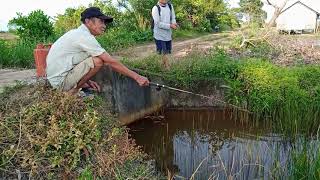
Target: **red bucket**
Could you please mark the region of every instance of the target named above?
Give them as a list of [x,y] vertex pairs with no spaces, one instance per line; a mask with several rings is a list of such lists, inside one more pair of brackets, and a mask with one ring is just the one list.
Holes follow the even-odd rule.
[[46,58],[48,54],[50,47],[51,49],[52,44],[38,44],[34,50],[34,55],[36,70],[36,76],[39,77],[46,77]]

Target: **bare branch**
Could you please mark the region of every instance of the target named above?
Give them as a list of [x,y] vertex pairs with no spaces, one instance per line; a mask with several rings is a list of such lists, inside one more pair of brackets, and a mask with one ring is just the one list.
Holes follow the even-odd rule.
[[289,0],[284,0],[282,4],[279,8],[282,10],[286,5]]
[[272,5],[270,1],[271,0],[266,0],[268,4],[268,5]]
[[271,4],[270,0],[265,0],[267,1],[269,5],[273,6],[275,11],[274,12],[274,13],[270,21],[267,25],[268,27],[272,27],[276,25],[276,20],[279,16],[289,0],[283,0],[281,5],[280,6],[274,5],[276,4]]
[[266,0],[268,4],[269,5],[273,6],[274,8],[278,7],[276,5],[271,3],[270,0]]

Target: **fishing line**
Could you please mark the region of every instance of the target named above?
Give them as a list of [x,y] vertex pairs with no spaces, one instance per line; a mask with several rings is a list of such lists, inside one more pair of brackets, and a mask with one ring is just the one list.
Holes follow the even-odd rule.
[[213,101],[214,100],[218,102],[222,103],[228,106],[230,106],[234,108],[245,112],[251,113],[253,112],[247,111],[249,110],[243,108],[226,102],[217,98],[208,96],[202,94],[196,93],[189,91],[181,89],[176,88],[161,84],[152,82],[148,83],[152,86],[153,86],[157,87],[157,90],[161,90],[161,88],[164,88],[170,90],[179,92],[189,94],[196,96],[198,96],[204,98],[209,99]]

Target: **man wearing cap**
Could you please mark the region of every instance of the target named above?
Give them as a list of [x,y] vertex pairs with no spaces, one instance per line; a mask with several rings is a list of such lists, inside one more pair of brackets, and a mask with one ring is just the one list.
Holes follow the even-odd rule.
[[100,92],[100,86],[94,81],[90,80],[100,69],[103,65],[109,65],[114,70],[133,79],[141,86],[145,86],[149,85],[148,79],[130,70],[117,60],[111,57],[101,46],[94,37],[105,33],[106,25],[114,20],[112,17],[104,15],[98,7],[89,7],[81,13],[81,20],[83,24],[76,29],[71,30],[59,38],[51,47],[47,57],[47,77],[50,83],[54,88],[69,92],[71,94],[76,94],[80,88],[89,88]]

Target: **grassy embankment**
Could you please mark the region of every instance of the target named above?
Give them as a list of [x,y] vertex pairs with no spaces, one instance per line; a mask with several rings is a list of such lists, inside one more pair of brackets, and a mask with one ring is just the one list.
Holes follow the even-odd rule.
[[32,86],[18,85],[12,88],[7,88],[0,96],[0,131],[2,132],[0,136],[0,177],[10,179],[14,178],[57,179],[68,178],[93,179],[97,178],[116,179],[138,178],[155,179],[159,178],[150,164],[144,160],[145,155],[136,147],[134,143],[128,136],[126,129],[118,125],[116,120],[112,114],[107,110],[111,107],[98,97],[83,100],[79,98],[68,96],[63,93],[55,91],[43,86]]
[[[160,57],[152,57],[138,61],[133,61],[125,60],[124,63],[131,67],[135,68],[142,69],[145,75],[152,78],[160,78],[166,84],[176,87],[196,92],[202,88],[208,88],[213,87],[218,84],[223,84],[227,86],[225,90],[225,98],[227,102],[242,107],[246,108],[253,113],[253,124],[266,125],[272,128],[275,133],[279,133],[294,139],[297,137],[304,139],[305,146],[294,147],[290,154],[290,159],[285,166],[280,166],[281,162],[276,162],[271,176],[281,178],[285,176],[294,179],[318,179],[320,176],[320,154],[317,148],[319,128],[320,126],[319,116],[320,110],[320,67],[317,65],[299,65],[287,67],[275,65],[271,60],[261,57],[261,53],[266,53],[264,45],[262,49],[256,47],[252,51],[258,56],[250,58],[233,58],[229,56],[222,50],[216,49],[208,56],[203,56],[195,55],[179,61],[172,63],[170,71],[166,71],[161,68]],[[311,144],[310,138],[313,139]]]
[[164,71],[161,67],[160,59],[156,56],[138,61],[124,61],[128,66],[152,72],[151,74],[144,74],[152,78],[152,73],[161,74],[160,77],[166,84],[195,91],[196,89],[200,89],[204,83],[207,87],[212,87],[219,82],[229,87],[225,89],[226,99],[229,103],[247,108],[257,117],[257,122],[263,123],[266,121],[270,122],[275,129],[279,132],[287,134],[316,134],[320,123],[318,119],[320,111],[320,84],[319,80],[320,76],[320,67],[317,65],[302,65],[291,67],[285,67],[274,65],[270,60],[259,58],[249,58],[235,59],[229,56],[222,50],[215,50],[210,56],[203,56],[195,55],[179,61],[172,64],[170,71]]
[[[320,94],[320,67],[316,65],[298,65],[285,67],[276,65],[267,57],[270,49],[263,44],[260,48],[256,46],[250,50],[255,56],[248,58],[233,58],[222,50],[216,49],[209,55],[205,56],[193,55],[185,59],[172,64],[170,71],[164,71],[161,67],[159,57],[151,57],[138,61],[123,61],[131,67],[146,70],[153,73],[162,74],[161,78],[166,84],[194,91],[201,88],[204,83],[208,87],[216,85],[218,81],[226,85],[226,100],[230,103],[247,108],[256,116],[256,123],[269,124],[276,132],[291,136],[304,135],[307,139],[311,136],[317,136],[319,127]],[[93,109],[88,106],[89,101],[82,105],[82,113],[77,110],[74,118],[67,104],[56,105],[46,96],[42,95],[38,98],[42,100],[10,113],[2,109],[2,117],[7,117],[4,122],[9,124],[1,123],[3,131],[13,134],[16,139],[5,139],[1,142],[7,145],[3,150],[1,168],[5,165],[11,165],[24,159],[20,155],[28,157],[25,165],[30,169],[41,167],[32,163],[43,163],[49,167],[59,167],[53,172],[78,172],[87,172],[78,169],[89,169],[88,174],[92,173],[97,174],[96,166],[83,165],[80,157],[87,156],[81,151],[88,151],[92,159],[89,164],[97,163],[96,153],[104,147],[90,145],[95,148],[87,148],[89,145],[75,146],[75,142],[69,143],[70,137],[75,138],[70,128],[75,125],[67,126],[63,120],[70,118],[73,123],[86,116],[85,111],[95,119],[96,114],[92,113]],[[288,168],[292,177],[315,178],[319,176],[319,153],[309,153],[307,145],[304,149],[297,149],[292,152],[292,160]],[[28,131],[27,126],[21,126],[20,122],[32,124],[40,129],[44,128],[53,129],[58,127],[63,129],[67,127],[66,132],[59,135],[67,135],[61,137],[62,142],[50,142],[50,136],[57,136],[34,130],[31,136],[25,136]],[[101,144],[100,139],[88,133],[88,137],[82,136],[79,141],[83,143],[86,138],[94,144]],[[18,143],[32,149],[25,154],[17,147]],[[44,119],[57,120],[56,117],[61,119],[44,127]],[[36,140],[38,136],[47,138],[49,144]],[[66,97],[56,95],[64,102],[70,102],[74,105],[76,100],[62,100]],[[20,142],[22,136],[28,137],[24,143]],[[110,125],[116,128],[116,132],[123,132],[119,127]],[[58,106],[65,107],[65,111],[57,110]],[[106,148],[116,142],[105,143]],[[56,109],[59,114],[52,114],[52,109]],[[65,145],[67,149],[61,149],[61,145]],[[30,116],[35,117],[30,123]],[[80,132],[88,132],[86,128]],[[99,124],[95,127],[105,127]],[[14,107],[6,105],[2,107]],[[100,121],[96,122],[111,122],[109,121]],[[146,73],[151,78],[151,74]],[[27,121],[22,121],[25,117]],[[30,143],[40,143],[34,145]],[[111,149],[107,149],[114,153]]]

